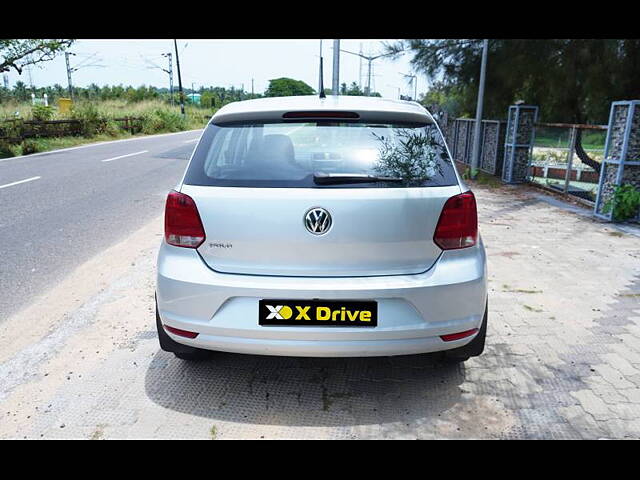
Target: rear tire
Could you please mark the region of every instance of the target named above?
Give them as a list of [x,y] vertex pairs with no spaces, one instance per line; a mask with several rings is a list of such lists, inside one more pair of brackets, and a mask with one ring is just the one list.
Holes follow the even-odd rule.
[[202,349],[181,344],[172,339],[166,332],[163,327],[160,319],[156,300],[156,325],[160,346],[162,350],[173,353],[177,358],[188,361],[199,361],[208,359],[212,356],[212,352],[208,350]]
[[487,329],[488,307],[488,300],[484,311],[485,312],[480,330],[474,339],[468,344],[461,347],[443,352],[443,360],[449,363],[459,363],[464,362],[471,357],[478,356],[482,354],[484,350]]

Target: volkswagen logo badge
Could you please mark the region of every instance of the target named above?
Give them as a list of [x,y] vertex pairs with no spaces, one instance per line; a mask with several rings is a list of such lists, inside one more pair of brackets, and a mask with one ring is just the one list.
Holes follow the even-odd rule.
[[331,227],[332,223],[332,218],[328,211],[319,207],[314,207],[307,211],[304,218],[304,222],[306,227],[309,232],[315,235],[321,235],[327,233]]

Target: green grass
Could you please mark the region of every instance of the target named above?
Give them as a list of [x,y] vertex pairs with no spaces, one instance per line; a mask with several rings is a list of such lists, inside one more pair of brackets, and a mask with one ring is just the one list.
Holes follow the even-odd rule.
[[[540,127],[536,127],[534,145],[540,147],[568,148],[569,142],[570,129],[566,128]],[[606,137],[606,130],[600,130],[596,131],[590,130],[582,130],[582,145],[584,149],[604,149]]]
[[[138,102],[128,102],[124,100],[113,100],[92,102],[84,100],[75,103],[73,108],[77,110],[82,110],[90,107],[94,108],[101,117],[114,118],[129,116],[137,117],[142,116],[146,113],[159,109],[171,111],[180,112],[180,107],[176,105],[172,107],[166,102],[159,100],[150,100]],[[12,101],[8,102],[0,103],[0,120],[19,118],[25,120],[33,120],[32,107],[29,102],[16,103]],[[199,119],[200,123],[203,115],[213,116],[214,110],[191,105],[185,105],[185,113],[188,119]],[[65,115],[58,111],[57,106],[54,101],[51,105],[54,107],[54,115],[52,119],[64,119],[73,118],[73,115]],[[16,111],[20,114],[18,116],[14,115]]]
[[[75,118],[83,121],[84,135],[69,137],[54,137],[26,139],[20,144],[9,144],[0,141],[0,158],[4,158],[65,148],[88,143],[128,138],[132,135],[115,122],[107,122],[106,126],[99,126],[95,119],[106,119],[120,118],[128,116],[142,118],[142,132],[136,136],[192,130],[204,127],[213,110],[205,109],[190,105],[185,107],[185,119],[181,115],[179,107],[172,107],[164,102],[157,100],[131,103],[125,101],[81,102],[75,105],[71,115],[65,116],[56,110],[53,119]],[[14,117],[13,112],[20,111],[20,119],[27,120],[32,119],[30,104],[5,103],[0,105],[0,120]]]
[[483,185],[491,188],[495,188],[501,186],[502,184],[498,177],[491,175],[481,171],[479,171],[476,177],[475,182],[479,185]]
[[83,136],[58,137],[54,138],[34,138],[20,144],[8,146],[9,147],[0,145],[0,158],[6,158],[56,150],[92,143],[139,137],[146,136],[142,133],[133,135],[122,130],[122,133],[116,136],[104,134],[89,137]]

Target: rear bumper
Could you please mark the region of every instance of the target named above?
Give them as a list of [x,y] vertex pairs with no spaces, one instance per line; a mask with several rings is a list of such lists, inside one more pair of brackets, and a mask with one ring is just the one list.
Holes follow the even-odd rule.
[[[157,289],[158,310],[162,324],[199,334],[191,339],[168,333],[171,338],[181,344],[213,350],[242,353],[272,355],[327,357],[386,356],[433,352],[457,348],[470,342],[474,336],[450,342],[443,341],[440,336],[481,327],[487,297],[485,252],[481,240],[478,245],[468,249],[445,251],[430,270],[421,274],[375,277],[281,277],[223,274],[208,269],[195,250],[173,247],[163,242],[158,258]],[[263,327],[258,325],[258,300],[267,298],[373,300],[378,301],[378,326],[374,328],[332,327]]]

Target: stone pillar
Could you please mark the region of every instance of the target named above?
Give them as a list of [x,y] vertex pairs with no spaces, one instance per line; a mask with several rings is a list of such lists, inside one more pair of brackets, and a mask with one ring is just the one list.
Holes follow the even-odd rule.
[[502,177],[503,182],[512,184],[517,183],[522,183],[527,180],[533,144],[535,128],[535,124],[537,120],[538,110],[538,106],[522,105],[514,105],[509,107],[509,111],[506,131]]
[[[612,102],[611,108],[604,157],[601,168],[599,185],[593,215],[611,222],[613,213],[611,206],[611,202],[615,188],[625,184],[634,185],[636,189],[640,189],[640,100]],[[636,220],[640,219],[640,213],[636,216]]]
[[483,120],[482,123],[481,149],[479,169],[492,175],[500,177],[503,165],[505,137],[505,130],[506,122],[494,120]]

